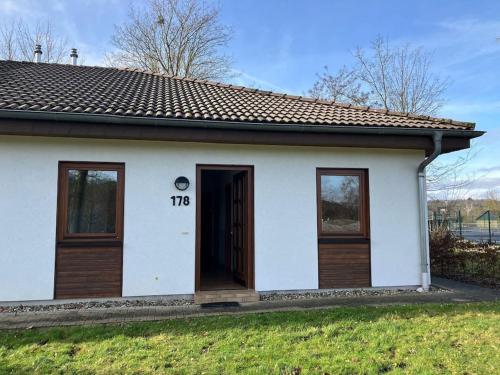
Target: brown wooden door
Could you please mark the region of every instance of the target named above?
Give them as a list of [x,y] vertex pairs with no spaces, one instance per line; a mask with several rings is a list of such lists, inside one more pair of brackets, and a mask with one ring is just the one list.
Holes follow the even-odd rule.
[[213,268],[216,262],[215,256],[214,239],[214,205],[213,194],[210,192],[204,192],[202,195],[202,221],[204,224],[201,230],[202,245],[201,258],[202,271],[204,272]]
[[227,273],[231,273],[232,267],[231,261],[232,245],[232,224],[231,220],[232,210],[232,184],[228,183],[225,187],[225,217],[224,226],[225,224],[224,233],[224,256],[225,270]]
[[246,172],[241,172],[233,176],[232,197],[232,253],[234,270],[233,275],[237,280],[247,286],[247,277],[248,271],[247,267],[248,253],[247,239],[248,233],[247,210],[247,179],[248,177]]
[[202,177],[204,171],[229,171],[234,172],[234,177],[226,190],[226,200],[229,211],[227,212],[229,224],[225,229],[229,233],[228,240],[229,245],[226,254],[230,260],[229,265],[235,279],[246,287],[251,289],[255,287],[254,272],[254,194],[253,190],[254,172],[253,166],[227,165],[196,165],[196,245],[195,272],[195,291],[201,291],[202,249],[204,220],[202,211],[203,201]]
[[319,288],[344,288],[367,287],[371,286],[370,261],[370,246],[368,186],[368,171],[363,169],[317,169],[318,230],[318,264]]
[[116,297],[122,295],[123,220],[124,182],[124,165],[112,163],[88,163],[60,162],[59,167],[59,179],[55,279],[54,298]]

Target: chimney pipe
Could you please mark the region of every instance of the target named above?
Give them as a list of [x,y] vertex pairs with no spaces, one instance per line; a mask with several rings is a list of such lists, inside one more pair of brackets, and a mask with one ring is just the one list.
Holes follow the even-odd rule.
[[77,49],[76,48],[72,48],[71,51],[70,58],[71,56],[72,65],[77,65],[77,61],[78,57]]
[[41,58],[42,52],[40,43],[35,45],[34,55],[35,59],[33,60],[37,63],[39,63],[41,62]]

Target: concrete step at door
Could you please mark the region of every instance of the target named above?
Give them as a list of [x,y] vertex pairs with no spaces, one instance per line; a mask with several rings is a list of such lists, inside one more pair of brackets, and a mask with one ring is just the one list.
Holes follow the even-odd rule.
[[215,303],[222,302],[236,302],[240,303],[251,302],[259,302],[259,294],[253,290],[216,290],[214,291],[200,291],[195,293],[194,300],[195,304]]

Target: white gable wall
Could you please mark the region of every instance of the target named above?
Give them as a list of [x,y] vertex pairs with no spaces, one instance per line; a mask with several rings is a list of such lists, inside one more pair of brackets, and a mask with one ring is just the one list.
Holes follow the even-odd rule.
[[[230,164],[253,165],[255,176],[255,285],[258,291],[273,290],[314,289],[318,287],[316,204],[316,168],[369,168],[372,286],[419,285],[418,212],[416,168],[424,156],[422,151],[372,149],[229,145],[190,143],[74,139],[0,136],[0,301],[53,299],[58,161],[125,162],[125,197],[123,295],[128,296],[194,293],[195,235],[195,164]],[[180,175],[188,177],[192,184],[185,193],[190,196],[191,205],[184,207],[172,207],[170,195],[179,195],[172,182]]]

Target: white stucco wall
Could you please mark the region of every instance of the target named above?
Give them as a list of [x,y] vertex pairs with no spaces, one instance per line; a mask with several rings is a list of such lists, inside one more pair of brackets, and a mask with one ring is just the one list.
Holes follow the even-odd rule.
[[[369,168],[371,231],[371,261],[373,286],[419,285],[418,217],[416,170],[424,152],[403,150],[227,145],[161,142],[124,141],[0,136],[0,301],[52,299],[54,280],[56,208],[58,161],[104,161],[125,163],[125,197],[123,295],[128,296],[194,293],[195,233],[195,164],[232,164],[253,165],[255,173],[255,284],[258,291],[272,290],[315,289],[318,285],[316,210],[316,167]],[[192,204],[186,207],[173,207],[169,197],[177,193],[172,181],[179,175],[187,176],[192,183],[186,194],[190,196]]]

